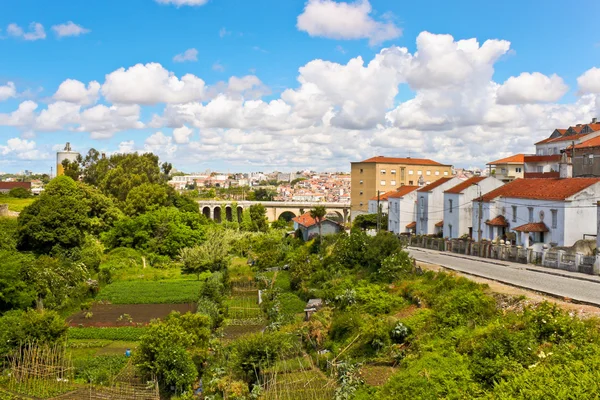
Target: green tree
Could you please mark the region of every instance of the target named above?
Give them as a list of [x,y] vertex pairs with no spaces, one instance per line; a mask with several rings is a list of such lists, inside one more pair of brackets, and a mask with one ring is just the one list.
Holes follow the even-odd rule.
[[201,350],[206,349],[209,335],[210,319],[203,315],[185,314],[187,315],[171,314],[164,322],[153,321],[147,329],[147,333],[142,338],[133,359],[134,363],[142,373],[148,376],[156,376],[162,389],[167,391],[172,387],[179,393],[189,390],[198,376],[198,372],[189,349]]
[[199,281],[201,273],[208,271],[217,271],[226,267],[228,263],[228,257],[233,239],[233,235],[231,231],[214,228],[207,231],[205,240],[201,245],[182,249],[180,250],[179,257],[182,263],[182,273],[187,274],[196,274]]
[[34,262],[34,257],[30,254],[21,253],[14,251],[0,250],[0,258],[1,262],[0,275],[0,312],[4,312],[13,309],[24,309],[33,305],[36,298],[36,294],[35,290],[24,278],[24,270]]
[[167,190],[166,186],[159,184],[145,183],[131,189],[128,194],[125,203],[125,208],[124,210],[127,215],[134,216],[142,214],[148,211],[154,210],[158,208],[167,206],[169,201]]
[[57,343],[65,340],[68,328],[64,320],[56,312],[48,311],[29,310],[27,311],[14,310],[6,313],[0,318],[0,356],[5,356],[22,344],[28,343],[51,344]]
[[18,198],[28,198],[32,197],[32,195],[30,191],[26,189],[21,187],[17,187],[10,190],[8,194],[9,197]]
[[67,176],[76,181],[80,179],[82,170],[81,172],[80,166],[81,156],[78,156],[79,161],[69,161],[68,159],[64,159],[61,164],[63,168],[63,175]]
[[0,217],[0,250],[16,250],[17,243],[18,223],[17,219],[13,218],[5,217]]
[[310,214],[311,218],[315,219],[316,222],[318,226],[319,231],[319,235],[320,241],[322,238],[322,222],[325,218],[327,211],[326,213],[326,208],[323,206],[316,206],[310,210]]
[[80,247],[84,240],[86,231],[90,229],[90,221],[88,215],[90,208],[78,186],[72,179],[66,176],[60,176],[51,181],[47,186],[45,191],[30,205],[21,212],[19,217],[18,246],[20,250],[29,250],[46,255],[56,246],[66,249]]
[[252,231],[267,232],[269,227],[268,221],[266,215],[266,208],[261,204],[255,204],[250,206],[249,211],[252,222]]
[[256,230],[254,227],[251,215],[249,209],[244,209],[242,213],[242,220],[240,224],[240,228],[242,231],[251,232]]

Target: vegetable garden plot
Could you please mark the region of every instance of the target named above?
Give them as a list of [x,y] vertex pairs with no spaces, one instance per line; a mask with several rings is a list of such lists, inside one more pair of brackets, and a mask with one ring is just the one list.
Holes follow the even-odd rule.
[[148,324],[152,319],[163,318],[170,314],[174,310],[182,313],[191,312],[195,312],[197,307],[193,302],[186,304],[94,304],[90,310],[79,312],[70,316],[67,320],[70,326],[75,327],[128,327]]
[[154,304],[189,303],[197,301],[199,297],[199,293],[203,283],[202,281],[188,280],[162,280],[158,281],[118,281],[110,284],[102,289],[98,295],[97,300],[107,301],[113,304]]

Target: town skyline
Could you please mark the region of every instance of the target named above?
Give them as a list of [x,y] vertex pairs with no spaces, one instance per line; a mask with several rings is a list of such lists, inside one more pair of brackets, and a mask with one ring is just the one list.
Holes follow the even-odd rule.
[[[567,31],[557,30],[555,20],[575,20],[579,12],[554,1],[554,8],[511,2],[483,6],[471,1],[453,4],[436,0],[432,6],[377,0],[347,1],[319,0],[236,4],[231,0],[133,0],[124,5],[115,1],[84,4],[66,1],[50,6],[35,0],[25,0],[4,7],[0,22],[0,51],[12,62],[0,64],[0,171],[48,170],[55,152],[68,141],[81,153],[92,147],[109,154],[117,152],[152,151],[185,172],[204,169],[241,171],[314,169],[321,171],[347,170],[349,163],[375,156],[420,157],[460,167],[483,167],[487,162],[517,153],[533,153],[532,144],[548,136],[555,129],[585,123],[600,115],[599,35],[590,25]],[[586,13],[600,12],[600,4],[584,1]],[[564,63],[574,54],[587,55],[577,63]],[[464,16],[470,24],[456,24]]]

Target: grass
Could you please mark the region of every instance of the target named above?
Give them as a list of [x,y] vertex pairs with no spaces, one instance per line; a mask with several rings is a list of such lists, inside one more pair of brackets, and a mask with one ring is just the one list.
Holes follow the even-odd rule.
[[180,280],[136,281],[118,281],[108,285],[101,290],[97,297],[97,300],[107,301],[113,304],[177,304],[194,302],[198,300],[200,288],[203,282],[195,280]]
[[25,199],[0,196],[0,204],[8,204],[9,211],[20,212],[26,207],[35,201],[35,198],[25,198]]
[[118,327],[120,328],[109,327],[105,328],[89,327],[87,328],[70,328],[68,333],[69,339],[91,339],[129,341],[138,341],[142,335],[146,333],[146,328],[126,327]]

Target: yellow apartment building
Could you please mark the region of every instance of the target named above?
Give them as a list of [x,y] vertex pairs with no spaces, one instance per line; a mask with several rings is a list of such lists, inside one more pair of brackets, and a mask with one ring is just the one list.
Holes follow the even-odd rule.
[[452,176],[452,166],[439,163],[430,159],[406,158],[398,158],[379,156],[362,161],[351,163],[351,210],[352,218],[358,214],[368,212],[368,200],[377,195],[378,190],[381,194],[394,190],[403,185],[425,185],[433,182],[442,177]]

